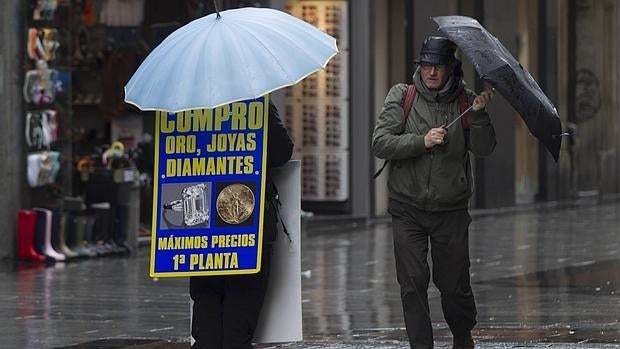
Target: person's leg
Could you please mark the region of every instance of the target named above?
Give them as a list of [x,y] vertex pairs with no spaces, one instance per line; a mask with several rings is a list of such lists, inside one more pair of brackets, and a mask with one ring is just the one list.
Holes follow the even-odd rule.
[[427,292],[430,276],[429,267],[427,262],[428,244],[428,236],[419,220],[412,213],[412,207],[391,199],[389,211],[392,217],[394,248],[397,279],[401,288],[401,296],[406,327],[411,348],[433,348],[433,338]]
[[431,252],[433,264],[433,281],[441,293],[441,300],[444,317],[456,339],[469,337],[472,329],[476,323],[476,307],[473,293],[471,288],[469,271],[470,263],[469,259],[468,226],[472,221],[466,209],[435,214],[433,218],[435,225],[430,234],[431,240]]
[[193,306],[192,325],[191,334],[195,341],[191,349],[222,349],[222,343],[223,295],[223,287],[224,281],[223,277],[217,276],[208,276],[204,277],[190,277],[190,296],[194,302]]
[[228,277],[225,282],[224,314],[223,319],[223,349],[249,349],[253,348],[252,341],[262,306],[268,282],[271,259],[271,244],[265,244],[262,253],[261,270],[258,274],[232,276]]

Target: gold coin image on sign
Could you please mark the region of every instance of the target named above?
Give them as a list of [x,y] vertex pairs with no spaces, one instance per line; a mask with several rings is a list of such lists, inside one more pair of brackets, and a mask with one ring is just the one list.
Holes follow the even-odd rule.
[[255,204],[255,199],[252,190],[246,185],[237,183],[225,187],[219,194],[216,201],[217,212],[220,218],[227,223],[233,225],[242,223],[250,217],[253,212]]

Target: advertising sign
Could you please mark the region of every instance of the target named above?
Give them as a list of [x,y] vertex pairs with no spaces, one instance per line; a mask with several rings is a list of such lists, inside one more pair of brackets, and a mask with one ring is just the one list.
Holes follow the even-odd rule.
[[212,109],[196,109],[176,113],[156,112],[154,191],[150,273],[151,277],[248,274],[260,272],[267,143],[266,143],[269,105],[268,96],[256,99],[232,103]]

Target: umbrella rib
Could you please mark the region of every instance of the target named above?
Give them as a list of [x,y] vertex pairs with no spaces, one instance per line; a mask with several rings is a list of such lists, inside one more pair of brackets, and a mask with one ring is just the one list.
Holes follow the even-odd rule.
[[[312,36],[317,37],[317,35],[326,37],[330,39],[334,40],[334,47],[330,45],[330,48],[337,49],[335,45],[335,39],[325,32],[317,27],[311,24],[299,19],[298,18],[299,24],[295,26],[297,31],[302,31]],[[280,23],[284,26],[291,25],[291,22],[286,20],[282,17],[270,17],[269,20],[271,22],[276,22]],[[260,26],[269,28],[270,27],[265,25],[265,21],[254,21],[250,23]],[[286,15],[284,16],[288,17],[291,15]],[[257,18],[261,18],[259,15]]]
[[266,46],[251,32],[241,26],[237,25],[234,26],[236,26],[241,30],[242,30],[248,33],[248,35],[249,35],[254,38],[256,42],[264,48],[265,48],[266,53],[267,51],[281,69],[287,76],[289,79],[290,77],[288,73],[284,68],[284,67],[270,50],[268,50]]
[[[294,41],[289,39],[287,36],[281,34],[280,32],[274,31],[275,34],[279,35],[285,40],[291,43],[291,45],[304,52],[309,52],[308,50]],[[251,32],[244,28],[240,26],[241,29],[245,31],[251,36],[255,38],[258,43],[262,46],[266,48],[266,46]],[[275,58],[274,59],[282,69],[282,70],[286,72],[283,67],[282,65],[274,55],[268,50],[265,50],[269,52],[270,52],[271,56]],[[326,64],[328,60],[325,62],[317,62],[315,61],[316,64],[323,68]],[[261,26],[263,24],[254,22],[252,23],[255,25]],[[308,54],[307,55],[308,57],[312,57],[312,55]],[[286,75],[290,78],[288,74]]]
[[[171,47],[175,47],[179,44],[173,40],[167,40],[171,37],[169,36],[156,49],[152,52],[153,56],[147,57],[148,61],[144,62],[147,65],[142,69],[146,69],[152,64],[159,61],[157,57]],[[193,28],[186,28],[188,29],[177,34],[179,36],[191,35],[200,30],[200,27],[197,26]],[[147,88],[145,95],[150,95],[151,91],[156,87],[155,80]],[[210,32],[212,28],[211,26]]]
[[[209,38],[215,27],[216,24],[217,26],[217,21],[215,24],[209,27],[209,31],[205,34],[205,39],[203,43],[203,49],[209,42]],[[205,66],[205,72],[208,72],[208,63],[206,59],[204,60]],[[206,80],[210,83],[209,84],[206,89],[208,91],[212,90],[211,89],[211,84],[212,86],[211,80]],[[204,52],[202,53],[207,52],[206,48],[201,51]]]
[[[304,52],[310,52],[304,47],[299,45],[297,41],[291,40],[286,36],[277,31],[274,32],[274,33],[281,36],[283,39],[289,42],[300,50]],[[328,36],[335,41],[335,39],[327,34],[323,32],[319,29],[309,24],[307,25],[309,26],[316,30],[321,31],[324,35]],[[315,60],[315,63],[324,68],[328,60],[325,62],[316,62]],[[327,45],[331,49],[335,49],[336,52],[338,52],[337,45],[336,47],[335,43],[333,48],[331,45]],[[255,25],[259,26],[268,27],[263,24],[264,23],[257,22],[256,21]],[[326,44],[320,40],[317,39],[317,42],[321,44]],[[275,21],[278,21],[277,17],[276,19],[272,19]],[[309,54],[307,56],[311,57],[313,56]],[[306,32],[308,30],[302,29]],[[281,21],[279,21],[285,23],[287,22]]]
[[[247,76],[251,76],[252,71],[249,69],[249,65],[247,64],[243,64],[243,70],[247,72]],[[232,40],[230,41],[234,43],[236,51],[240,53],[243,53],[238,44]],[[254,90],[255,92],[253,81],[248,81],[250,87],[251,92],[254,96]],[[244,63],[247,62],[246,56],[242,54],[238,54],[238,57],[243,60]],[[233,25],[241,29],[243,29],[243,28],[233,23],[232,25]],[[250,34],[251,36],[255,38],[251,33]]]

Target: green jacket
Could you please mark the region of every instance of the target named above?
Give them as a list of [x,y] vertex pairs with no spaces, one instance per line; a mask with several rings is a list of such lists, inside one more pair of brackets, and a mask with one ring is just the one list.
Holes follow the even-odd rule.
[[[390,198],[409,204],[426,211],[444,211],[467,208],[469,199],[472,195],[473,183],[468,151],[478,156],[485,156],[490,154],[496,146],[495,130],[486,111],[469,112],[469,129],[467,138],[461,124],[458,121],[449,128],[446,143],[426,150],[423,136],[432,128],[446,125],[460,115],[458,97],[466,85],[460,77],[452,78],[447,84],[448,88],[440,92],[428,90],[421,82],[418,71],[413,80],[417,90],[412,108],[403,133],[403,101],[408,87],[404,84],[398,84],[392,87],[386,98],[373,133],[372,150],[376,157],[390,160],[390,168],[388,186]],[[470,106],[476,94],[465,88]]]

